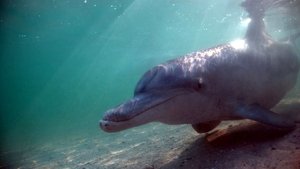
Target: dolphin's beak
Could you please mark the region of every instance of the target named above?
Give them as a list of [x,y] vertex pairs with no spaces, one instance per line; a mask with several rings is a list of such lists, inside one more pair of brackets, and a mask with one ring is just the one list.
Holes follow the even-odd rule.
[[179,95],[186,93],[187,92],[168,92],[159,92],[145,93],[134,96],[133,98],[122,104],[105,112],[103,119],[99,123],[101,129],[107,132],[115,132],[147,123],[156,120],[151,117],[143,116],[144,119],[138,118],[142,113],[143,115],[150,110],[154,108]]
[[136,117],[144,113],[148,110],[160,104],[161,104],[171,98],[170,96],[166,97],[167,96],[161,96],[153,94],[141,94],[136,96],[122,104],[105,112],[103,119],[101,120],[99,124],[101,129],[107,132],[115,132],[123,130],[146,123],[147,119],[142,119],[143,123],[142,124],[140,119],[140,121],[136,121],[135,118]]

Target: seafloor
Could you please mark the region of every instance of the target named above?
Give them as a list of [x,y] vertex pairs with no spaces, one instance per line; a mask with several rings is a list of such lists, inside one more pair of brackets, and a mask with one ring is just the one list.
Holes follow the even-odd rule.
[[197,134],[191,127],[186,125],[176,126],[169,126],[161,124],[151,124],[126,131],[121,135],[109,135],[103,138],[96,137],[80,138],[64,142],[49,143],[39,147],[31,148],[22,152],[8,152],[0,157],[9,156],[11,161],[1,164],[1,168],[46,168],[95,169],[122,169],[126,168],[131,169],[154,169],[158,168],[165,169],[254,169],[300,169],[300,100],[291,98],[282,101],[274,110],[288,115],[298,120],[297,127],[294,131],[286,131],[277,129],[248,120],[237,121],[233,122],[224,122],[217,128],[208,134]]

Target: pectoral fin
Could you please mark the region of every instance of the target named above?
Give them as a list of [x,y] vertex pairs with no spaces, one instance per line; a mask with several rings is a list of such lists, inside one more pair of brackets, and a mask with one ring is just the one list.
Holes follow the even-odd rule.
[[291,129],[295,127],[295,123],[293,120],[286,117],[282,115],[277,114],[269,110],[264,108],[257,104],[247,105],[239,104],[236,109],[235,112],[238,116],[248,119],[254,120],[259,122],[277,127],[287,129]]
[[220,122],[221,121],[210,121],[208,122],[202,123],[192,124],[193,129],[197,132],[200,133],[204,133],[209,131],[215,128]]

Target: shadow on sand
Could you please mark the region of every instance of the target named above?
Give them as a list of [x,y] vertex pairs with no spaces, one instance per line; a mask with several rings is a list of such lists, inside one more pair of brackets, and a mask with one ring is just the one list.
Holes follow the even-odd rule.
[[[275,168],[282,167],[287,168],[300,167],[300,126],[298,122],[296,130],[291,131],[281,130],[268,126],[249,121],[243,121],[235,125],[230,125],[225,128],[227,129],[220,129],[204,137],[199,138],[170,162],[161,167],[163,169],[179,168],[186,169],[224,169],[231,168],[229,169],[238,168]],[[283,113],[295,119],[299,118],[300,106],[299,102],[290,102],[281,104],[275,108],[275,111],[280,113],[285,112],[289,113]],[[289,162],[288,166],[284,165]]]

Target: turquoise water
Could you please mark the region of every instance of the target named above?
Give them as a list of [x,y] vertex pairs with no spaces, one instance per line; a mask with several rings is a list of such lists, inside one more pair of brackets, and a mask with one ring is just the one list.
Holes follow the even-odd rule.
[[[107,144],[112,140],[122,137],[130,132],[107,134],[99,130],[98,121],[102,116],[104,111],[132,96],[136,82],[145,71],[155,65],[172,58],[200,49],[209,47],[243,37],[246,27],[245,22],[246,14],[239,6],[240,1],[233,1],[166,0],[162,1],[150,0],[106,0],[96,1],[92,0],[60,1],[56,0],[40,1],[36,0],[22,1],[1,1],[0,32],[1,36],[0,67],[1,116],[0,120],[1,134],[1,160],[4,164],[2,166],[10,165],[14,167],[23,166],[22,162],[17,161],[28,156],[35,157],[29,150],[57,142],[61,143],[63,147],[72,146],[71,139],[92,139]],[[150,125],[141,128],[146,131],[156,126]]]

